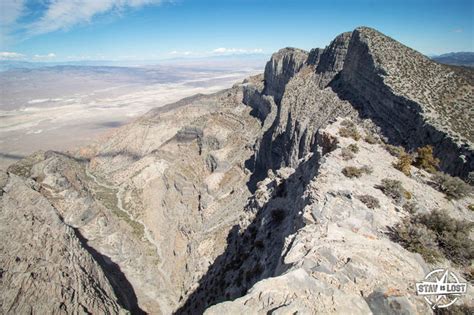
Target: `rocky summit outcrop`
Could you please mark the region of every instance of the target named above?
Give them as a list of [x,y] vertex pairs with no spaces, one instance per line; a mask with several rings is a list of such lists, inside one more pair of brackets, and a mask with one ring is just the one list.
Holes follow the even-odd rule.
[[[0,174],[0,235],[3,241],[0,253],[0,307],[3,313],[56,313],[245,314],[425,314],[433,311],[423,298],[416,295],[415,284],[434,268],[450,268],[464,281],[472,280],[474,203],[471,186],[459,179],[431,173],[440,159],[440,170],[472,181],[473,161],[472,113],[473,71],[440,65],[371,28],[360,28],[337,36],[326,48],[307,51],[288,47],[274,54],[262,74],[249,78],[231,88],[212,95],[198,95],[153,110],[94,145],[66,153],[49,151],[37,153],[9,167],[8,172]],[[472,310],[473,292],[471,285],[456,304]],[[434,147],[434,158],[428,146],[416,156],[416,148],[427,145]],[[447,178],[450,184],[440,184],[439,178]],[[436,226],[428,222],[447,222]],[[413,160],[404,150],[414,153]]]

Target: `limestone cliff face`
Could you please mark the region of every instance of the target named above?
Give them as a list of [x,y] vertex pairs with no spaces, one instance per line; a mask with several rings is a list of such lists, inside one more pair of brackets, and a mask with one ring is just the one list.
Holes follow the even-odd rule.
[[372,29],[360,28],[354,31],[350,40],[348,51],[340,77],[330,85],[344,99],[349,101],[365,115],[373,119],[393,142],[401,144],[410,149],[429,144],[434,146],[436,155],[442,160],[442,169],[454,175],[466,177],[474,168],[474,162],[472,100],[474,96],[474,83],[472,71],[465,70],[437,64],[419,53]]
[[470,70],[455,68],[438,64],[390,38],[370,28],[358,28],[352,32],[344,33],[335,38],[326,49],[315,48],[308,54],[300,50],[286,48],[273,55],[265,70],[263,91],[249,103],[260,108],[266,107],[265,113],[269,112],[270,105],[260,106],[261,100],[271,95],[276,105],[276,113],[265,122],[272,128],[263,138],[257,164],[266,169],[275,169],[285,165],[295,167],[298,159],[314,149],[314,136],[319,127],[338,116],[349,115],[355,108],[362,115],[373,119],[390,141],[404,146],[409,150],[428,144],[434,146],[436,155],[442,160],[441,168],[451,174],[466,177],[474,168],[474,137],[471,125],[473,121],[471,101],[474,97],[474,76]]
[[298,73],[306,61],[308,56],[308,52],[294,48],[284,48],[273,55],[265,68],[265,94],[273,96],[276,102],[278,103],[284,93],[286,84],[297,73]]
[[282,166],[296,166],[301,158],[315,150],[315,146],[317,130],[336,117],[348,115],[354,112],[349,103],[340,100],[332,90],[326,89],[327,85],[342,69],[351,33],[345,33],[338,36],[326,49],[314,49],[308,54],[300,50],[286,48],[274,54],[265,69],[264,80],[265,87],[258,97],[254,96],[253,100],[246,102],[250,104],[260,104],[262,99],[271,104],[268,98],[272,98],[276,105],[272,115],[265,119],[265,124],[269,127],[262,139],[256,155],[256,169],[277,169]]

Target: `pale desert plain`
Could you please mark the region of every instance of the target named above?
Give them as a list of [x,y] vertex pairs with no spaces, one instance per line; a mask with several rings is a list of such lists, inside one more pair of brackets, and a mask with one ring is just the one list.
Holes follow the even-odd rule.
[[262,71],[264,66],[264,58],[252,60],[216,60],[172,61],[156,65],[118,67],[114,66],[86,66],[64,65],[34,69],[11,69],[0,73],[0,169],[6,169],[11,163],[39,150],[68,150],[91,144],[107,135],[114,129],[133,120],[153,108],[162,106],[199,93],[208,94],[230,87],[244,78]]

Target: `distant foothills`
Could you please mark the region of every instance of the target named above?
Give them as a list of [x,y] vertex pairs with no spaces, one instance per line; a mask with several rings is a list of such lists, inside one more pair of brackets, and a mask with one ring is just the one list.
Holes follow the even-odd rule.
[[451,52],[453,53],[449,53],[436,56],[431,56],[431,59],[443,64],[462,66],[474,67],[474,52]]

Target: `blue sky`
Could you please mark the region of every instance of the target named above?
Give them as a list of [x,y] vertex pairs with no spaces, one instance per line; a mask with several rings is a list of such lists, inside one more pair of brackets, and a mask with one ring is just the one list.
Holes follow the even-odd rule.
[[437,54],[455,51],[474,51],[474,0],[334,0],[330,1],[266,0],[177,0],[171,1],[161,0],[0,0],[0,59],[13,59],[47,61],[86,60],[150,60],[183,57],[197,57],[227,54],[269,54],[283,47],[290,46],[306,49],[325,46],[338,34],[362,25],[372,27],[425,54]]

